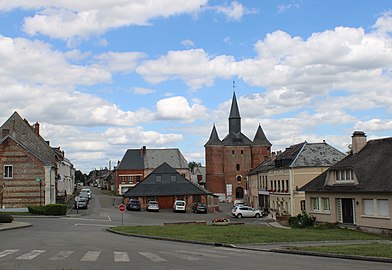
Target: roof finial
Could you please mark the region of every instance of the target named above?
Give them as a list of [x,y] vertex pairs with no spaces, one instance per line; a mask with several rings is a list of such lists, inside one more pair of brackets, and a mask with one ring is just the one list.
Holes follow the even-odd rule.
[[235,81],[233,79],[233,92],[235,92]]

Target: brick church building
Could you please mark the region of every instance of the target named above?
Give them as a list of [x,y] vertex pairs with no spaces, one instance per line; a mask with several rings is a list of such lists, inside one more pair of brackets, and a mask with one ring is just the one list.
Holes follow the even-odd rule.
[[223,200],[232,202],[237,199],[243,199],[246,188],[246,176],[251,169],[254,168],[262,162],[270,157],[271,149],[271,144],[266,137],[260,125],[258,127],[255,135],[253,141],[251,140],[241,132],[241,119],[237,102],[236,96],[234,91],[229,118],[229,133],[220,141],[215,125],[213,126],[210,137],[205,145],[206,179],[206,188],[210,191],[217,195]]

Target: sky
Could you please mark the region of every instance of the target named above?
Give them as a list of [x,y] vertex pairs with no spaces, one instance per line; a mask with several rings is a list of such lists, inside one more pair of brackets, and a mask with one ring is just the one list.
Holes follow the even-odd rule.
[[188,161],[204,163],[204,145],[208,140],[214,123],[221,140],[227,135],[229,110],[234,89],[236,94],[242,121],[242,132],[252,140],[260,123],[272,146],[272,151],[282,150],[295,143],[324,141],[343,152],[347,152],[353,130],[364,130],[369,140],[392,136],[392,4],[390,0],[256,0],[217,1],[199,0],[87,0],[83,1],[55,0],[0,0],[0,126],[16,111],[31,124],[39,121],[41,134],[54,147],[60,146],[74,166],[84,173],[118,163],[127,149],[150,148],[178,148]]

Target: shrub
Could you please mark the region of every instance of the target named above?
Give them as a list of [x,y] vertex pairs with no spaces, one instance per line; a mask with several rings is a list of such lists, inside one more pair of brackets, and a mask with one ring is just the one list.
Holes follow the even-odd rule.
[[66,215],[67,210],[67,206],[64,204],[48,204],[50,205],[42,206],[28,206],[28,208],[29,212],[33,214],[44,215]]
[[289,219],[289,223],[290,227],[295,228],[300,228],[313,227],[315,222],[316,218],[313,216],[308,215],[304,210],[301,214],[299,214],[295,217],[290,217]]
[[0,223],[11,223],[13,221],[13,217],[11,215],[5,214],[0,214]]

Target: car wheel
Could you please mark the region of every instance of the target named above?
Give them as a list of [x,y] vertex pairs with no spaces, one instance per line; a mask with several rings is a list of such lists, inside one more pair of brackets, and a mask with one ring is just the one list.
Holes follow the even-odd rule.
[[242,214],[238,214],[237,217],[239,219],[243,218],[242,217]]
[[255,216],[256,218],[260,218],[260,214],[258,213],[256,213]]

